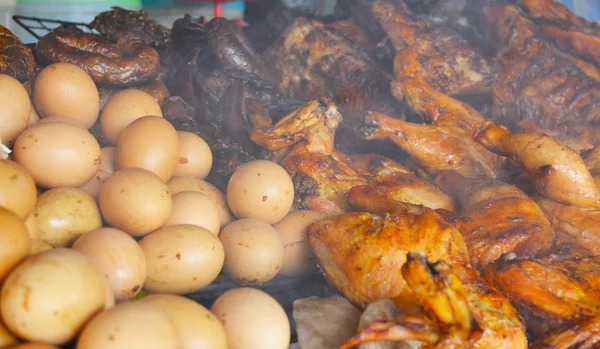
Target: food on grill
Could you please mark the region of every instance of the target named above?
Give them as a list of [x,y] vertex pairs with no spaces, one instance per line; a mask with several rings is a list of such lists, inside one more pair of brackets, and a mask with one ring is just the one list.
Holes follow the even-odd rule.
[[0,138],[3,144],[7,146],[12,147],[19,134],[27,128],[29,121],[31,110],[31,105],[27,92],[19,82],[11,76],[4,74],[0,74]]
[[201,137],[193,133],[184,131],[178,131],[179,148],[178,159],[173,177],[192,176],[204,179],[209,174],[212,166],[213,159],[210,147]]
[[184,56],[196,48],[206,46],[205,29],[205,21],[204,17],[195,18],[187,13],[183,18],[178,19],[173,23],[173,27],[170,35],[172,44],[177,52]]
[[83,69],[98,84],[110,86],[131,86],[143,84],[155,78],[159,72],[160,58],[155,49],[149,46],[137,35],[130,33],[120,36],[114,44],[96,35],[82,32],[72,33],[54,31],[47,34],[38,41],[35,50],[37,56],[45,63],[72,63]]
[[18,37],[5,27],[0,24],[0,74],[7,74],[22,82],[24,82],[33,76],[35,68],[35,62],[33,54],[28,46],[22,43]]
[[149,16],[145,10],[135,11],[127,10],[120,7],[113,7],[111,11],[102,12],[98,14],[90,25],[90,28],[97,30],[104,37],[108,40],[113,42],[117,42],[123,37],[129,34],[134,34],[139,37],[148,45],[159,47],[167,45],[170,39],[171,31],[167,28],[159,24]]
[[99,111],[99,96],[98,91],[94,83],[88,74],[77,66],[69,63],[57,63],[49,66],[40,71],[37,76],[33,86],[33,99],[36,109],[42,118],[59,116],[71,118],[78,121],[81,125],[87,129],[91,128],[97,120]]
[[202,227],[211,232],[217,236],[220,231],[220,213],[216,203],[209,197],[201,192],[188,190],[172,195],[172,209],[169,218],[165,224],[167,226],[182,224],[190,224]]

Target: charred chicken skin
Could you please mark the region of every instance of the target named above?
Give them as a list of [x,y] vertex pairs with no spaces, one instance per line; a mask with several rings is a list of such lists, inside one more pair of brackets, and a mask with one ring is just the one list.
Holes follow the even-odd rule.
[[250,134],[251,139],[256,143],[272,151],[276,151],[291,147],[280,163],[291,174],[296,190],[296,196],[299,200],[297,207],[315,210],[330,214],[339,214],[351,210],[346,201],[347,192],[354,186],[374,185],[387,196],[400,200],[429,207],[453,210],[453,203],[451,198],[444,194],[436,187],[417,177],[406,168],[385,157],[369,155],[351,156],[334,151],[334,142],[335,132],[342,118],[332,101],[325,99],[310,102],[279,121],[273,126],[262,118],[253,118],[254,128]]
[[425,79],[437,89],[451,95],[477,93],[487,90],[491,83],[493,74],[490,67],[483,57],[476,51],[458,34],[449,28],[433,26],[426,19],[415,16],[403,0],[353,0],[352,3],[359,23],[366,28],[374,41],[388,40],[395,54],[407,48],[412,48],[417,52],[418,56],[424,67]]
[[310,243],[327,278],[351,301],[362,308],[377,299],[390,298],[408,315],[393,322],[377,323],[363,330],[342,347],[349,348],[364,342],[382,340],[416,340],[424,343],[424,348],[527,348],[527,342],[523,326],[509,301],[486,284],[470,263],[466,246],[459,231],[433,211],[410,205],[399,204],[394,214],[386,218],[366,213],[351,213],[336,217],[327,218],[316,223],[309,228]]
[[509,253],[520,259],[531,258],[549,249],[552,245],[554,234],[553,228],[541,209],[532,199],[516,187],[498,181],[486,179],[467,179],[454,172],[444,172],[437,177],[436,184],[451,196],[458,199],[462,212],[448,220],[462,233],[474,267],[480,269]]

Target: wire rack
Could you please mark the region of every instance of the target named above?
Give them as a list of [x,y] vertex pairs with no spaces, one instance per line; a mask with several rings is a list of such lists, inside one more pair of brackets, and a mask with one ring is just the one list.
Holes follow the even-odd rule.
[[74,25],[85,32],[96,33],[93,29],[91,29],[87,23],[81,23],[49,19],[17,15],[13,15],[12,19],[25,30],[34,37],[39,40],[43,36],[49,32],[62,25]]

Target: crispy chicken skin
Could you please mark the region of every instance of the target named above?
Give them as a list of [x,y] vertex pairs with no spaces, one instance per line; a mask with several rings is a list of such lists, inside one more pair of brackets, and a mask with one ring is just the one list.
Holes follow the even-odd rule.
[[530,349],[596,349],[600,343],[600,316],[588,319],[577,321],[572,325],[563,326],[563,327],[536,341],[531,345]]
[[600,266],[596,258],[587,254],[585,250],[572,254],[573,247],[559,247],[557,251],[536,260],[500,260],[496,263],[486,267],[482,273],[485,278],[509,299],[523,317],[528,325],[528,331],[535,337],[544,336],[550,331],[554,331],[562,326],[570,324],[596,316],[600,307],[600,292],[598,292],[598,270]]
[[566,204],[584,207],[600,208],[600,191],[588,169],[579,154],[563,145],[553,138],[541,133],[510,133],[504,129],[490,123],[476,138],[479,142],[489,150],[518,162],[533,178],[537,191],[544,196]]
[[541,31],[545,37],[553,41],[559,48],[567,50],[600,66],[600,25],[588,21],[573,14],[567,7],[562,4],[552,0],[520,0],[518,3],[525,13],[537,23]]
[[392,118],[376,112],[369,112],[365,120],[365,124],[358,132],[364,140],[384,139],[389,138],[412,157],[420,166],[433,173],[446,170],[453,170],[468,178],[483,177],[494,177],[498,160],[496,155],[489,152],[476,142],[459,127],[418,124]]
[[482,127],[486,121],[477,111],[468,105],[452,98],[436,89],[426,81],[423,75],[424,70],[421,65],[417,51],[413,48],[408,48],[401,51],[395,56],[394,63],[395,80],[391,84],[392,93],[396,98],[405,102],[418,114],[422,116],[428,121],[433,124],[443,126],[454,126],[462,128],[468,135],[472,135]]
[[493,75],[490,67],[486,60],[476,51],[457,33],[450,28],[433,26],[425,19],[414,15],[403,0],[351,0],[359,24],[363,25],[374,41],[379,42],[386,40],[390,43],[395,54],[409,47],[415,49],[424,68],[425,79],[437,89],[444,93],[453,95],[485,92],[491,84]]
[[310,243],[326,276],[348,299],[358,306],[363,307],[373,301],[384,298],[391,299],[410,317],[400,319],[392,324],[384,324],[383,328],[368,328],[362,331],[375,337],[364,337],[360,332],[355,341],[351,341],[344,347],[349,348],[362,342],[374,340],[420,340],[426,343],[424,348],[458,348],[461,342],[464,348],[527,348],[527,343],[523,327],[515,310],[506,299],[484,282],[475,269],[470,266],[466,246],[458,230],[433,211],[407,205],[403,213],[401,208],[388,218],[360,212],[327,218],[316,223],[309,228]]
[[531,258],[549,249],[552,245],[554,234],[551,224],[536,203],[520,190],[512,185],[489,179],[467,179],[454,172],[443,172],[436,179],[435,183],[445,192],[449,195],[456,198],[461,206],[462,212],[453,217],[448,219],[462,234],[471,258],[471,262],[475,268],[480,269],[494,262],[505,254],[511,253],[519,259]]
[[578,60],[567,54],[563,53],[543,37],[534,23],[517,6],[504,1],[493,1],[471,0],[466,8],[467,18],[496,49],[495,66],[497,81],[491,90],[492,102],[491,117],[497,123],[520,131],[520,123],[532,124],[542,132],[549,129],[562,143],[570,143],[582,149],[592,148],[597,137],[589,126],[600,120],[600,81],[586,73],[589,66],[583,67]]

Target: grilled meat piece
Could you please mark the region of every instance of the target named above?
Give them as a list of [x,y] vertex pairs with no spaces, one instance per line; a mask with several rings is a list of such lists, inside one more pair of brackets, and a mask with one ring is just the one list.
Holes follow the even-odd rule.
[[530,349],[594,349],[598,347],[598,343],[600,343],[600,316],[575,322],[574,325],[568,325],[558,329],[552,333],[532,343]]
[[180,54],[184,56],[191,52],[192,50],[207,44],[205,34],[205,21],[204,17],[195,18],[187,13],[183,18],[179,18],[173,23],[173,27],[170,34],[171,43],[174,49]]
[[477,26],[488,42],[494,43],[496,49],[495,70],[498,76],[497,82],[492,89],[492,117],[495,122],[519,130],[519,123],[524,122],[538,126],[541,132],[548,130],[553,131],[559,141],[567,143],[569,139],[581,137],[581,132],[589,129],[600,120],[600,81],[587,74],[591,67],[581,65],[581,61],[560,51],[543,37],[535,24],[516,6],[502,1],[491,5],[485,1],[473,0],[466,7],[469,22]]
[[417,124],[391,118],[376,112],[369,112],[360,131],[362,138],[366,140],[389,138],[412,157],[421,167],[432,173],[448,170],[453,170],[468,178],[485,177],[495,178],[495,172],[498,162],[497,156],[489,152],[473,139],[461,128],[453,126],[444,126]]
[[578,252],[579,247],[559,247],[557,251],[551,253],[545,257],[534,260],[500,260],[496,263],[485,268],[482,275],[512,302],[528,325],[528,331],[535,337],[546,335],[551,331],[555,331],[563,325],[573,325],[575,322],[597,316],[600,308],[600,294],[598,290],[598,261],[594,256],[586,255],[586,251]]
[[425,79],[438,90],[443,93],[452,95],[485,93],[493,80],[492,70],[486,60],[453,30],[447,27],[435,27],[424,18],[415,16],[403,0],[353,0],[352,4],[356,18],[359,24],[364,27],[374,42],[389,42],[395,54],[410,47],[415,49],[422,65]]
[[498,181],[485,179],[467,179],[454,172],[444,172],[439,175],[435,182],[440,188],[449,195],[456,198],[460,204],[462,212],[447,220],[451,222],[462,234],[467,246],[472,263],[475,268],[480,269],[495,261],[504,255],[510,253],[520,259],[531,258],[551,248],[554,237],[554,232],[550,223],[538,205],[522,191],[513,186]]
[[317,21],[311,21],[304,18],[297,18],[277,41],[267,50],[266,54],[282,74],[279,89],[293,99],[308,100],[331,95],[346,119],[353,121],[362,119],[367,110],[391,111],[393,99],[389,93],[390,76],[379,69],[374,61],[353,42]]
[[12,32],[5,27],[0,25],[0,73],[9,75],[22,82],[25,82],[33,76],[35,68],[35,61],[31,49],[21,42],[19,38],[15,36]]
[[[323,219],[309,227],[310,243],[327,277],[351,302],[360,307],[380,299],[392,299],[408,316],[394,322],[368,328],[359,333],[356,341],[347,343],[347,348],[368,340],[403,340],[412,339],[428,343],[430,348],[449,348],[460,343],[466,348],[527,348],[524,328],[511,304],[493,288],[489,287],[470,264],[466,246],[459,231],[433,211],[404,204],[405,210],[385,218],[366,213],[352,213]],[[432,331],[419,331],[419,324],[429,324]],[[396,336],[399,332],[408,333],[408,337]]]
[[559,48],[567,50],[575,54],[596,64],[600,65],[600,24],[590,22],[573,14],[568,8],[561,3],[551,0],[519,0],[518,3],[527,15],[534,20],[539,27],[542,34],[547,38],[555,43]]
[[159,24],[154,20],[150,16],[145,10],[133,11],[118,7],[112,7],[111,11],[99,13],[90,24],[90,28],[97,30],[101,35],[110,41],[116,42],[122,37],[127,34],[135,34],[141,37],[146,44],[157,47],[165,46],[169,43],[170,37],[170,29]]
[[243,18],[251,24],[243,28],[244,33],[255,49],[259,53],[263,53],[284,31],[292,22],[296,16],[280,1],[271,1],[263,1],[247,3],[247,11],[248,17]]
[[552,137],[539,133],[510,133],[504,129],[490,123],[487,128],[476,136],[477,140],[489,150],[518,162],[532,177],[535,183],[538,193],[546,197],[568,204],[584,207],[596,208],[600,207],[600,191],[588,169],[578,153],[560,143]]

